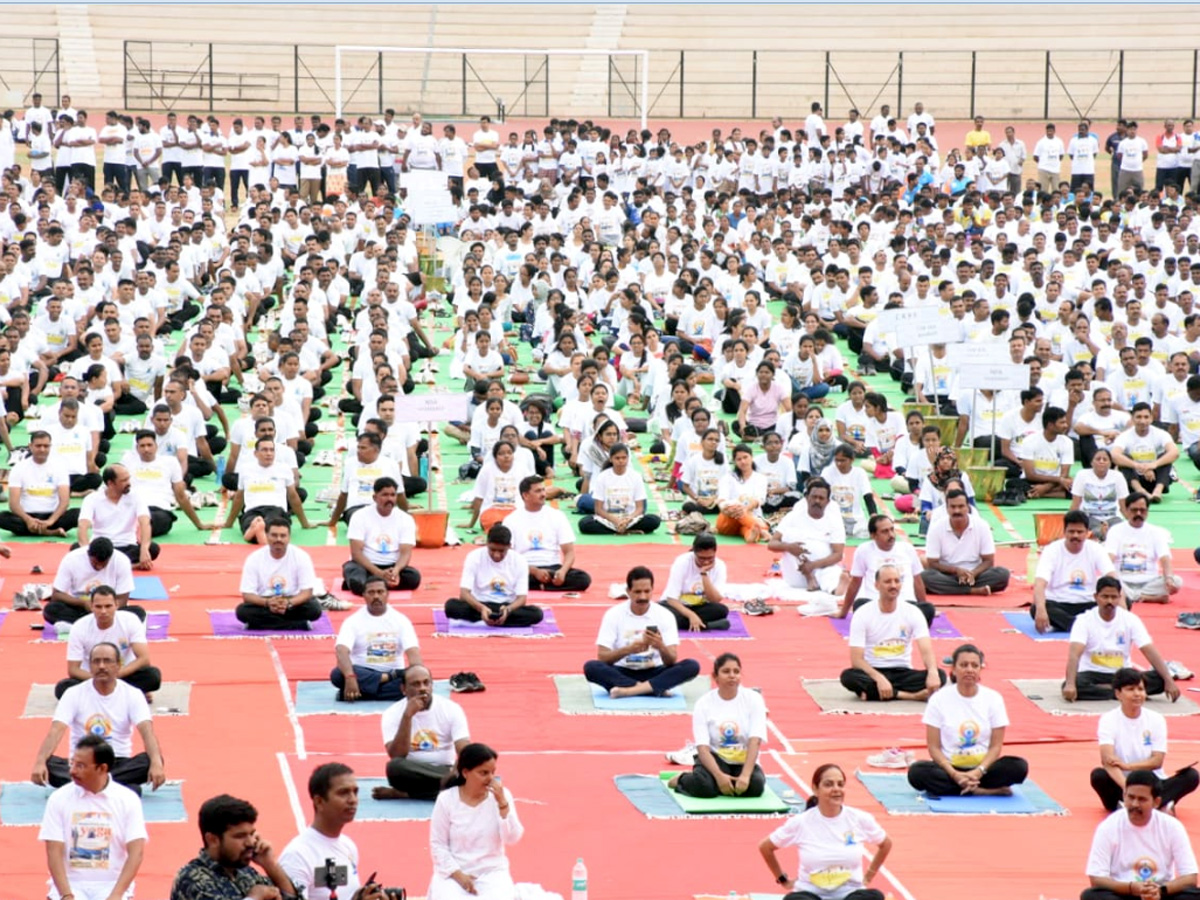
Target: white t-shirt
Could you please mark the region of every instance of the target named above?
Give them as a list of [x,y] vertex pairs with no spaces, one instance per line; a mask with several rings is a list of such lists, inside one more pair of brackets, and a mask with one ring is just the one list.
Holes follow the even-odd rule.
[[52,720],[68,726],[70,754],[74,752],[76,744],[87,734],[98,735],[112,745],[115,755],[119,758],[132,757],[132,733],[140,724],[152,720],[144,692],[117,678],[112,692],[106,696],[99,693],[93,680],[87,680],[66,690],[56,706]]
[[[71,782],[54,791],[47,801],[38,836],[39,841],[62,842],[65,871],[72,890],[87,891],[88,896],[103,896],[103,887],[115,885],[128,857],[127,845],[136,840],[148,841],[141,800],[132,790],[110,778],[104,789],[97,793],[92,793]],[[48,892],[49,900],[59,900],[60,894],[51,880]],[[124,897],[131,898],[135,889],[132,883]]]
[[373,615],[365,605],[344,620],[337,636],[336,646],[348,647],[352,665],[386,672],[404,668],[406,651],[420,646],[414,627],[408,617],[396,610],[389,608],[381,615]]
[[1115,607],[1113,620],[1106,622],[1101,618],[1099,608],[1094,608],[1076,617],[1071,628],[1069,640],[1073,644],[1082,644],[1084,649],[1079,659],[1079,670],[1111,675],[1121,668],[1132,666],[1131,652],[1133,645],[1142,648],[1153,643],[1150,635],[1139,617],[1120,607]]
[[266,507],[275,507],[286,510],[289,506],[287,489],[295,482],[292,470],[277,459],[272,465],[264,467],[255,458],[244,467],[238,466],[238,489],[244,492],[244,511]]
[[103,642],[114,643],[119,649],[121,666],[127,665],[136,658],[132,648],[133,644],[145,644],[147,640],[145,625],[137,615],[126,610],[118,609],[115,614],[113,624],[105,629],[99,628],[94,614],[89,613],[72,624],[67,649],[67,660],[79,663],[83,671],[90,671],[90,653],[92,648]]
[[611,515],[633,515],[637,502],[645,503],[647,496],[642,476],[631,469],[627,469],[624,475],[618,475],[610,468],[601,471],[591,481],[591,492],[597,509],[602,509]]
[[1086,875],[1113,879],[1119,882],[1150,881],[1163,884],[1179,876],[1197,874],[1197,865],[1185,826],[1176,818],[1156,810],[1152,811],[1150,822],[1140,828],[1130,822],[1128,812],[1120,808],[1104,820],[1096,830],[1088,858]]
[[745,763],[749,739],[758,738],[763,746],[767,741],[766,704],[759,692],[740,687],[737,694],[732,700],[724,700],[717,690],[712,690],[697,701],[693,713],[693,741],[698,745],[708,746],[718,757],[731,764],[738,765]]
[[[703,580],[696,562],[695,555],[691,550],[678,556],[672,563],[668,578],[660,599],[664,601],[670,599],[678,600],[687,606],[699,606],[705,602]],[[727,566],[723,560],[717,558],[709,572],[710,582],[719,590],[725,585],[727,578]]]
[[58,506],[58,490],[61,485],[69,486],[70,479],[67,469],[53,454],[40,466],[31,458],[23,459],[14,466],[9,478],[9,486],[21,488],[20,505],[28,514],[52,513]]
[[117,547],[139,544],[138,523],[140,517],[149,517],[149,508],[145,501],[132,492],[122,495],[115,504],[110,500],[103,489],[93,492],[85,497],[81,506],[79,518],[91,522],[93,537],[106,537]]
[[389,566],[398,561],[400,546],[416,546],[416,528],[414,519],[405,511],[394,508],[388,517],[382,517],[372,502],[351,516],[346,540],[363,541],[363,555],[375,566]]
[[347,493],[346,508],[351,509],[358,506],[374,506],[374,482],[381,477],[391,477],[399,487],[399,493],[403,493],[403,482],[399,467],[395,460],[380,454],[372,463],[364,463],[359,461],[356,453],[351,453],[344,464],[340,488],[341,493]]
[[[1147,760],[1156,752],[1166,753],[1168,749],[1167,726],[1165,717],[1159,713],[1143,706],[1136,718],[1127,717],[1119,707],[1103,714],[1099,719],[1097,732],[1099,745],[1112,745],[1116,758],[1125,763],[1137,763]],[[1154,771],[1159,778],[1166,778],[1164,770],[1160,768]]]
[[1072,497],[1082,497],[1080,509],[1088,515],[1111,519],[1120,515],[1119,501],[1129,496],[1128,481],[1114,469],[1110,469],[1104,479],[1100,479],[1091,468],[1083,468],[1074,476],[1072,484]]
[[330,892],[323,884],[317,885],[314,878],[316,869],[323,867],[328,859],[334,860],[337,865],[346,866],[347,880],[346,885],[337,887],[338,896],[353,897],[361,885],[358,864],[358,849],[354,841],[344,833],[335,838],[328,837],[310,826],[290,841],[279,858],[279,863],[296,887],[303,888],[303,896],[308,900],[328,900]]
[[[820,519],[814,519],[809,515],[806,502],[801,500],[779,523],[778,530],[781,541],[788,543],[800,543],[804,545],[807,559],[822,559],[830,554],[834,544],[844,545],[846,540],[845,526],[842,517],[828,507]],[[793,554],[784,553],[781,562],[781,574],[788,585],[808,588],[807,581],[798,569],[802,559]]]
[[836,507],[851,530],[860,529],[866,526],[867,516],[864,498],[872,489],[868,475],[860,468],[854,465],[846,475],[838,471],[835,463],[830,462],[820,474],[830,485],[831,507]]
[[1035,474],[1050,477],[1058,477],[1064,465],[1069,468],[1074,463],[1074,450],[1070,439],[1064,435],[1057,435],[1053,441],[1048,441],[1042,432],[1030,434],[1021,443],[1019,447],[1014,448],[1019,459],[1023,461],[1032,461]]
[[883,550],[872,540],[858,546],[855,550],[850,570],[851,576],[861,578],[862,582],[857,596],[877,600],[879,595],[875,582],[876,572],[885,565],[895,566],[901,575],[902,583],[899,599],[903,601],[916,601],[914,581],[923,568],[916,550],[910,543],[897,541],[890,550]]
[[994,538],[988,525],[976,514],[970,514],[966,528],[961,536],[955,534],[948,516],[932,521],[928,529],[926,549],[926,559],[935,559],[944,564],[972,569],[979,565],[984,557],[995,553]]
[[[652,603],[644,615],[634,615],[629,601],[623,601],[605,611],[596,640],[596,645],[613,650],[617,650],[640,641],[646,628],[652,625],[658,628],[664,646],[677,646],[679,642],[677,627],[673,614],[662,606]],[[618,667],[632,669],[647,669],[663,665],[662,657],[654,647],[649,647],[645,652],[628,655],[616,663]]]
[[922,724],[939,728],[942,752],[957,769],[972,769],[981,764],[986,757],[993,730],[1006,727],[1009,723],[1003,698],[996,690],[980,685],[974,697],[965,697],[953,685],[930,696]]
[[53,583],[53,588],[80,598],[89,596],[94,588],[104,584],[111,587],[117,595],[132,593],[134,586],[131,563],[123,553],[114,552],[107,564],[100,570],[94,569],[90,560],[87,547],[80,547],[67,553],[60,562]]
[[507,604],[528,593],[528,565],[521,555],[511,549],[499,563],[491,559],[488,547],[484,546],[470,552],[463,564],[460,588],[469,590],[474,597],[482,602]]
[[282,558],[272,557],[270,546],[260,548],[252,552],[245,560],[239,591],[243,593],[249,593],[261,596],[276,596],[293,597],[302,591],[314,588],[315,574],[312,559],[305,551],[293,545],[288,545]]
[[561,546],[574,544],[576,539],[568,519],[562,511],[546,505],[535,514],[520,506],[504,518],[503,523],[512,533],[512,549],[523,557],[528,565],[536,567],[561,564],[562,560]]
[[1113,562],[1100,544],[1086,540],[1080,552],[1074,555],[1067,550],[1065,539],[1058,539],[1042,550],[1036,571],[1036,578],[1046,580],[1046,599],[1071,604],[1092,603],[1094,599],[1096,581],[1103,575],[1114,574]]
[[[456,759],[455,744],[461,740],[469,740],[469,731],[464,709],[453,700],[435,696],[429,708],[413,715],[410,728],[410,749],[407,757],[410,761],[436,765],[452,766]],[[385,746],[394,739],[408,702],[406,697],[387,708],[381,716],[381,730]]]
[[1146,522],[1139,528],[1135,528],[1127,521],[1121,521],[1110,528],[1106,536],[1104,548],[1114,559],[1118,577],[1133,584],[1148,581],[1158,576],[1160,559],[1170,554],[1170,536],[1166,529]]
[[816,806],[794,816],[770,834],[770,841],[778,848],[798,845],[800,852],[794,890],[810,892],[825,900],[836,900],[863,887],[864,865],[864,843],[880,844],[888,836],[871,814],[845,805],[840,814],[831,818],[825,817]]
[[922,638],[928,639],[929,631],[924,616],[914,604],[900,601],[893,612],[885,613],[881,610],[878,601],[874,600],[862,606],[854,612],[850,624],[849,647],[864,649],[864,661],[876,669],[893,668],[909,668],[911,661],[911,648],[914,642]]

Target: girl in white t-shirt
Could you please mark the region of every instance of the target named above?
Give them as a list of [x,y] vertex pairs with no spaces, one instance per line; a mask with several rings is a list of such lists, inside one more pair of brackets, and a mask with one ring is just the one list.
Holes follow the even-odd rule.
[[687,497],[683,507],[685,513],[698,512],[702,514],[709,514],[718,511],[718,501],[721,482],[728,471],[724,456],[720,451],[720,432],[715,428],[706,429],[700,439],[700,452],[690,454],[683,465],[679,480],[681,492]]
[[848,444],[842,444],[835,451],[832,462],[820,474],[829,483],[831,490],[831,499],[841,513],[848,536],[864,538],[868,536],[868,512],[873,516],[877,510],[877,501],[866,473],[860,468],[854,466],[854,453]]
[[872,472],[874,478],[889,479],[895,477],[894,460],[894,450],[898,442],[905,434],[904,422],[900,414],[894,410],[889,410],[886,397],[880,393],[873,392],[865,394],[864,405],[867,416],[865,445],[874,458],[874,462],[865,462],[863,467]]
[[647,496],[643,476],[630,468],[630,452],[626,445],[618,443],[611,449],[608,465],[592,480],[591,493],[594,504],[594,514],[585,516],[579,524],[580,532],[586,534],[606,534],[635,535],[653,533],[662,523],[658,516],[646,513]]
[[1013,786],[1023,783],[1028,775],[1028,763],[1021,757],[1002,756],[1004,735],[1009,721],[1003,699],[999,693],[980,684],[984,657],[982,651],[970,644],[963,644],[952,653],[951,685],[930,696],[923,719],[930,761],[917,761],[908,769],[908,781],[914,789],[934,796],[985,795],[1009,796]]
[[[759,844],[759,849],[775,881],[794,896],[824,900],[884,900],[883,892],[867,887],[881,868],[891,849],[892,841],[871,814],[843,804],[847,777],[837,764],[826,764],[817,768],[812,781],[813,794],[805,811],[791,817]],[[789,846],[795,846],[799,853],[797,874],[793,879],[779,862],[776,851]],[[877,849],[864,869],[865,846],[869,843],[876,845]]]
[[733,450],[733,469],[721,479],[718,497],[719,514],[716,525],[717,533],[728,536],[741,535],[746,543],[754,544],[770,536],[769,526],[761,517],[762,506],[767,497],[767,480],[763,474],[756,472],[752,448],[746,444],[740,444]]
[[488,532],[494,524],[498,524],[511,512],[516,509],[519,498],[518,487],[521,478],[526,474],[515,466],[515,444],[502,439],[493,445],[491,455],[494,465],[484,465],[475,482],[470,519],[466,528],[473,528],[478,520],[484,533]]
[[1128,481],[1113,468],[1111,453],[1107,448],[1098,448],[1093,455],[1091,467],[1082,469],[1074,478],[1071,491],[1072,497],[1071,510],[1082,509],[1088,516],[1090,529],[1099,541],[1104,541],[1109,526],[1125,521],[1125,506],[1129,493]]

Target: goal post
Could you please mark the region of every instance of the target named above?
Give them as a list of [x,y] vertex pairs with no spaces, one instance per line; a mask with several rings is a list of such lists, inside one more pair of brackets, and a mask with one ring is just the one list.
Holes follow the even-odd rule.
[[597,57],[632,57],[640,60],[639,90],[640,124],[642,129],[647,128],[649,99],[649,74],[650,54],[648,50],[547,49],[543,48],[458,48],[436,47],[403,47],[368,45],[339,45],[334,46],[334,95],[336,117],[342,117],[344,110],[343,55],[356,53],[426,55],[435,54],[465,56],[471,55],[488,56]]

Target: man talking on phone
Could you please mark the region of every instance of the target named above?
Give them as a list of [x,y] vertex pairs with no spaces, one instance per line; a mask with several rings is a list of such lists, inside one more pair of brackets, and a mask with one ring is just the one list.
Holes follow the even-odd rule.
[[306,900],[395,900],[373,875],[364,880],[359,870],[359,853],[355,842],[341,831],[356,818],[359,790],[353,769],[341,763],[326,763],[314,769],[308,781],[308,792],[314,809],[312,824],[289,842],[279,859],[279,864],[295,887],[301,889]]

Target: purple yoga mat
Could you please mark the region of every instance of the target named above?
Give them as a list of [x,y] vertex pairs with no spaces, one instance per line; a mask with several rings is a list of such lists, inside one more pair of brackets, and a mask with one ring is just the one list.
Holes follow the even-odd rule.
[[728,617],[730,625],[728,630],[702,631],[695,631],[679,630],[679,638],[706,639],[748,639],[752,637],[747,629],[741,612],[730,610]]
[[324,612],[319,619],[309,624],[309,630],[247,630],[244,624],[237,620],[235,612],[231,610],[210,610],[209,614],[214,636],[221,637],[290,637],[331,636],[335,633],[331,621]]
[[[935,617],[930,628],[930,637],[936,639],[951,639],[964,637],[961,633],[944,614],[939,613]],[[838,634],[845,638],[849,637],[851,616],[842,619],[830,618],[828,620]]]
[[562,631],[558,628],[552,609],[543,609],[544,619],[534,626],[520,627],[494,627],[481,622],[471,622],[455,619],[448,619],[443,610],[434,610],[435,636],[483,637],[487,636],[510,637],[539,637],[562,636]]
[[[147,641],[162,641],[168,639],[168,629],[170,621],[170,612],[148,612],[146,622]],[[42,628],[41,641],[57,641],[58,637],[55,625],[48,623]]]

